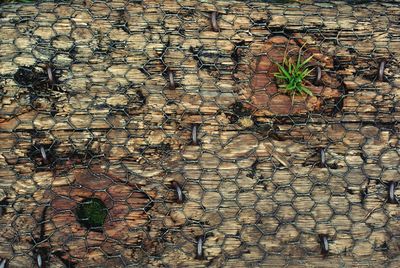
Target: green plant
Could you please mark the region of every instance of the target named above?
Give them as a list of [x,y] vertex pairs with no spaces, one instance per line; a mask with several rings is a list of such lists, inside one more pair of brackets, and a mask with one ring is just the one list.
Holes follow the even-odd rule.
[[283,64],[275,63],[278,67],[279,72],[273,75],[281,81],[283,87],[284,85],[284,90],[292,96],[292,102],[295,94],[301,94],[305,93],[311,96],[313,96],[312,92],[308,88],[304,86],[304,79],[309,76],[313,69],[309,69],[306,65],[314,56],[311,56],[303,61],[301,55],[302,57],[302,51],[304,44],[300,49],[298,54],[297,61],[293,63],[290,57],[288,57],[286,51],[284,57]]
[[89,229],[102,227],[106,218],[107,214],[107,208],[104,203],[100,200],[96,198],[87,198],[78,205],[77,212],[78,221],[84,226]]

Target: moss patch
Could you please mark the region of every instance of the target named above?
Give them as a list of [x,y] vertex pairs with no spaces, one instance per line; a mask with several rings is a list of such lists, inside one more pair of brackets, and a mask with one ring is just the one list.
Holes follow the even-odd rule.
[[97,229],[102,227],[105,221],[107,214],[107,208],[103,202],[99,199],[95,198],[87,198],[79,204],[76,212],[78,220],[82,225],[89,229]]

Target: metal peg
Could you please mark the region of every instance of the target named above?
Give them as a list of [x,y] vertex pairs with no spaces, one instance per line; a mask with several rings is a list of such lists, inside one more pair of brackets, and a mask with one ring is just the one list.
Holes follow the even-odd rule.
[[202,259],[203,257],[203,249],[204,239],[203,237],[199,237],[197,241],[196,254],[196,258],[198,259]]
[[326,157],[325,150],[323,147],[320,151],[321,161],[320,159],[321,163],[321,166],[325,166],[326,162]]
[[44,150],[43,146],[40,146],[40,152],[44,161],[47,161],[46,151]]
[[320,66],[317,66],[316,69],[317,74],[316,75],[315,84],[318,85],[320,84],[322,76],[322,71]]
[[0,217],[4,215],[6,211],[6,208],[8,205],[7,197],[6,197],[2,200],[0,200]]
[[327,235],[319,235],[321,247],[321,252],[323,255],[327,255],[329,252],[329,245]]
[[192,130],[192,142],[194,145],[198,145],[198,138],[197,140],[198,132],[197,134],[198,130],[198,126],[197,125],[193,125]]
[[43,146],[41,146],[40,149],[41,155],[45,164],[46,163],[48,162],[47,157],[45,150]]
[[379,81],[383,81],[384,79],[384,71],[386,62],[385,61],[381,61],[379,66],[378,79]]
[[211,22],[213,30],[213,31],[218,32],[220,31],[220,29],[217,22],[217,14],[219,14],[215,11],[214,10],[211,14]]
[[364,204],[366,197],[367,199],[368,193],[368,186],[365,187],[365,188],[361,190],[360,195],[360,199],[362,200],[360,200],[362,204]]
[[5,268],[7,261],[8,260],[4,259],[0,262],[0,268]]
[[176,85],[174,79],[174,75],[172,71],[170,70],[168,70],[168,74],[170,89],[175,89],[176,87]]
[[47,65],[47,71],[49,82],[52,86],[54,84],[54,80],[53,73],[52,69],[50,65]]
[[37,264],[39,268],[41,268],[43,264],[41,255],[38,253],[36,257],[37,261]]
[[390,182],[389,187],[389,195],[388,202],[392,204],[396,204],[398,203],[396,197],[395,193],[396,187],[396,182]]
[[180,186],[177,182],[173,181],[172,184],[172,185],[175,189],[176,190],[177,202],[179,203],[183,203],[183,200],[184,198],[182,190]]

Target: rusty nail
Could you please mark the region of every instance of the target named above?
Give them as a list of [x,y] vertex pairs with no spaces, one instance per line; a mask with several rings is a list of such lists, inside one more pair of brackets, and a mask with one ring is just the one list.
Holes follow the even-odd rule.
[[197,125],[193,125],[192,130],[192,142],[195,146],[196,145],[198,144],[197,135],[197,130],[198,132],[197,127]]
[[53,84],[54,82],[52,70],[50,65],[47,65],[47,72],[50,84]]
[[174,89],[176,88],[176,84],[175,84],[173,72],[170,70],[168,70],[168,75],[169,79],[170,89]]
[[326,255],[329,251],[329,245],[327,235],[319,235],[320,239],[321,247],[321,251],[323,255]]
[[7,260],[5,259],[3,259],[0,264],[0,268],[5,268],[5,267]]
[[183,201],[183,194],[182,190],[180,186],[177,182],[173,181],[172,184],[173,187],[175,188],[177,197],[177,201],[178,203],[182,203]]
[[203,245],[204,241],[203,237],[199,237],[197,241],[197,245],[196,258],[200,259],[203,258]]
[[389,203],[396,204],[394,203],[398,203],[397,202],[395,194],[396,183],[394,182],[390,182],[389,187]]
[[323,147],[320,151],[321,159],[321,165],[325,165],[326,163],[326,157],[324,148]]
[[318,66],[316,67],[317,73],[317,74],[315,82],[316,85],[319,85],[321,80],[322,75],[322,71],[320,66]]
[[378,76],[379,81],[383,81],[384,77],[384,72],[385,64],[386,64],[384,60],[380,62]]
[[220,29],[217,22],[217,12],[215,11],[213,11],[211,15],[211,22],[213,30],[213,31],[218,32],[220,31]]

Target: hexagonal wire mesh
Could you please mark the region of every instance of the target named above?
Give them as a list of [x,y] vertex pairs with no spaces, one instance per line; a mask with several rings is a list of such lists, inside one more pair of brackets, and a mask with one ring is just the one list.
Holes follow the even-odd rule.
[[[278,1],[274,3],[231,1],[91,1],[16,3],[2,4],[0,15],[0,101],[0,210],[0,267],[39,267],[206,266],[314,266],[393,265],[399,259],[400,211],[398,204],[399,159],[398,138],[399,100],[400,2],[347,1]],[[294,60],[300,55],[301,60],[313,56],[307,66],[314,71],[302,82],[313,94],[287,95],[274,75],[285,58]]]

